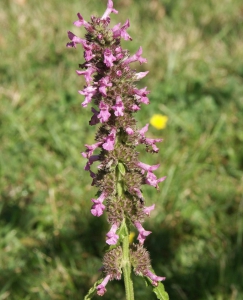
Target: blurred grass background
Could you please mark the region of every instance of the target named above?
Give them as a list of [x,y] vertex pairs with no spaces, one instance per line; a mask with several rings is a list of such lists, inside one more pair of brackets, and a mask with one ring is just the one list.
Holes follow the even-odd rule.
[[[148,64],[136,67],[138,71],[150,70],[149,75],[139,83],[139,87],[149,86],[151,106],[145,106],[137,115],[139,128],[144,126],[156,112],[167,115],[169,119],[166,129],[160,131],[150,127],[149,136],[164,139],[158,155],[151,156],[141,150],[140,161],[152,164],[162,163],[156,176],[168,175],[159,192],[150,187],[144,189],[148,205],[156,202],[156,209],[144,227],[154,232],[146,241],[146,246],[151,253],[153,267],[158,275],[167,277],[165,287],[172,300],[243,300],[243,88],[243,4],[241,0],[149,0],[113,0],[119,15],[112,15],[112,24],[123,23],[129,17],[131,25],[129,32],[134,42],[124,42],[123,46],[133,53],[142,45]],[[74,73],[79,64],[83,61],[81,49],[65,49],[68,29],[82,37],[85,31],[71,25],[79,11],[87,21],[92,13],[101,17],[106,7],[106,0],[63,1],[59,0],[0,0],[0,79],[0,196],[0,300],[8,299],[15,300],[82,299],[92,284],[98,279],[107,228],[105,217],[95,218],[90,214],[91,199],[96,191],[91,188],[89,174],[82,169],[86,163],[80,154],[85,145],[93,142],[96,129],[87,125],[91,115],[89,109],[81,108],[82,97],[76,93],[85,83]],[[113,282],[108,285],[108,292],[102,299],[125,299],[122,282]],[[136,299],[156,299],[151,291],[147,291],[141,278],[135,278]]]

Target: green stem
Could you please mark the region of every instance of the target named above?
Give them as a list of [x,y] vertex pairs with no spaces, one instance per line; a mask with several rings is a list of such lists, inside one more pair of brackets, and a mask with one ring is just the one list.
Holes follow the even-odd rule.
[[131,265],[129,257],[129,235],[127,227],[127,225],[125,225],[126,227],[126,234],[123,240],[123,271],[125,288],[126,296],[126,300],[134,300],[133,281],[132,283],[131,274]]

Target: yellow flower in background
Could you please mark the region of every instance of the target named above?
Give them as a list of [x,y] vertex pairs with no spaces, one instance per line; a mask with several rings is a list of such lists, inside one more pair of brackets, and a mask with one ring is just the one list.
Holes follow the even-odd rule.
[[132,244],[135,236],[135,232],[131,231],[129,235],[129,243]]
[[164,129],[166,126],[168,119],[168,117],[164,115],[159,114],[155,114],[151,117],[150,122],[150,124],[157,129]]

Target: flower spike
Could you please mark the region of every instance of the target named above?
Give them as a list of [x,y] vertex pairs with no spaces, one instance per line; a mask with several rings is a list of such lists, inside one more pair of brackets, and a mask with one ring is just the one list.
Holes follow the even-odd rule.
[[[97,199],[92,198],[90,212],[95,217],[106,215],[110,228],[106,235],[106,249],[101,270],[103,274],[102,280],[97,281],[93,289],[100,297],[105,294],[108,282],[114,280],[120,280],[123,276],[128,294],[126,299],[134,299],[130,273],[132,268],[136,275],[147,277],[155,290],[165,278],[152,273],[152,269],[149,254],[144,246],[146,239],[152,232],[145,229],[142,224],[147,216],[148,218],[156,205],[145,206],[145,200],[142,188],[145,183],[158,189],[160,182],[164,181],[165,177],[157,178],[154,172],[159,168],[159,164],[150,165],[140,161],[137,146],[144,145],[148,153],[158,153],[157,143],[163,140],[159,138],[149,138],[145,136],[149,127],[149,123],[139,130],[134,116],[143,106],[150,103],[148,96],[150,92],[147,87],[137,88],[136,82],[145,77],[149,71],[139,72],[130,67],[132,63],[146,64],[147,60],[142,55],[142,46],[132,56],[121,44],[121,40],[132,40],[128,32],[131,23],[127,19],[124,24],[119,23],[110,29],[110,15],[118,13],[113,4],[113,0],[108,0],[106,9],[102,17],[92,16],[90,22],[85,21],[81,14],[77,13],[78,19],[73,24],[86,30],[85,38],[80,38],[69,30],[67,47],[75,49],[81,45],[84,60],[76,71],[77,75],[83,76],[85,83],[78,92],[83,98],[81,106],[85,108],[90,105],[92,114],[89,122],[89,126],[99,125],[93,144],[85,144],[85,149],[81,154],[87,161],[85,168],[92,180],[91,186],[98,189],[98,195]],[[137,240],[134,244],[128,239],[132,225],[137,229]]]

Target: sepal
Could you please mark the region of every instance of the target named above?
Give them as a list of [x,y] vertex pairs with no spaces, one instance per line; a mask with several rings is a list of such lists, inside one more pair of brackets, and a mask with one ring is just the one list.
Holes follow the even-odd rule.
[[102,284],[100,283],[104,280],[102,278],[100,279],[94,283],[93,287],[90,288],[88,292],[84,298],[84,300],[88,300],[92,299],[93,296],[96,295],[97,289],[96,289],[99,284]]

